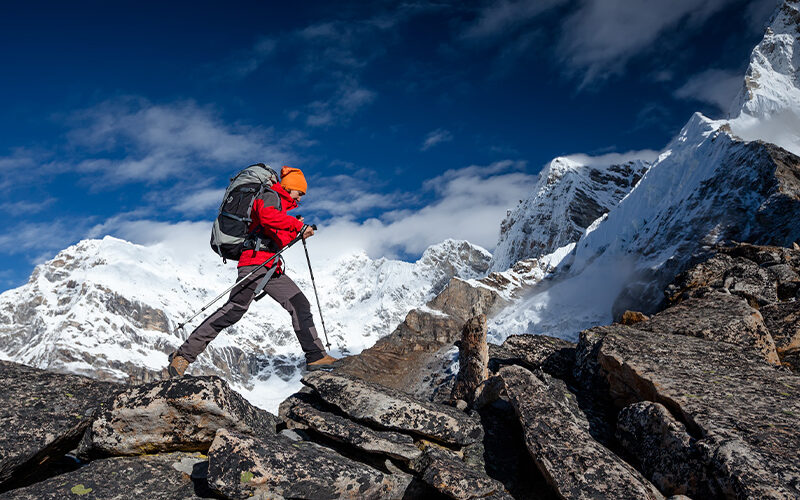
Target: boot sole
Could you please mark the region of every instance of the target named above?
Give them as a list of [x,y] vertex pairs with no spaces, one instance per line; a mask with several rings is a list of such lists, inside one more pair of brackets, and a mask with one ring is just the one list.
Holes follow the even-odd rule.
[[324,371],[331,371],[334,367],[335,369],[335,365],[306,365],[306,370],[310,372],[323,370]]

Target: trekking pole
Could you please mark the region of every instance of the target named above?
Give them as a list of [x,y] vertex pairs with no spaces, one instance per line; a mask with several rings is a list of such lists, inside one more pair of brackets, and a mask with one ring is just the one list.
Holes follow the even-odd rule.
[[[221,293],[215,298],[205,305],[192,316],[181,323],[178,324],[176,331],[183,329],[183,327],[228,293],[234,288],[249,278],[261,268],[282,254],[286,250],[292,246],[301,239],[306,227],[304,226],[298,236],[286,246],[278,251],[271,257],[254,269],[244,277],[238,281]],[[312,228],[316,228],[316,226],[311,226]]]
[[303,239],[303,245],[308,264],[311,279],[318,307],[321,322],[326,341],[326,347],[330,350],[331,345],[328,339],[327,333],[321,308],[321,304],[319,298],[312,269],[305,239]]

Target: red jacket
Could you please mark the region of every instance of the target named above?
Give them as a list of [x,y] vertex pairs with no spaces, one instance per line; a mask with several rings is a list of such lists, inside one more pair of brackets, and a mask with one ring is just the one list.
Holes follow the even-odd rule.
[[[294,239],[304,226],[302,222],[296,218],[287,214],[288,211],[298,207],[297,203],[280,184],[276,184],[271,187],[280,197],[280,210],[272,206],[264,206],[264,201],[258,197],[254,202],[251,214],[253,219],[249,229],[251,231],[261,227],[260,234],[276,243],[279,248],[283,248]],[[245,249],[239,260],[238,267],[261,264],[274,255],[274,253],[266,250],[257,251]],[[266,266],[271,267],[276,263],[272,261]],[[277,271],[281,272],[280,266]]]

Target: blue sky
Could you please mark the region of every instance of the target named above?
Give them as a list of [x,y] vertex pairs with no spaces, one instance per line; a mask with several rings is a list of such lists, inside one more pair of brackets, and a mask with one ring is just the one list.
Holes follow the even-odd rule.
[[[302,7],[284,2],[5,2],[0,19],[0,214],[6,224],[0,239],[0,291],[23,284],[34,266],[81,239],[109,234],[146,244],[188,233],[206,235],[228,177],[254,161],[301,167],[309,178],[309,192],[299,212],[337,236],[326,240],[332,253],[362,247],[372,256],[414,258],[427,246],[448,237],[463,238],[492,249],[502,216],[530,191],[542,166],[557,155],[651,155],[667,143],[695,110],[722,118],[742,79],[752,47],[759,41],[775,0],[516,0],[485,2],[302,2]],[[214,256],[206,245],[186,249]]]

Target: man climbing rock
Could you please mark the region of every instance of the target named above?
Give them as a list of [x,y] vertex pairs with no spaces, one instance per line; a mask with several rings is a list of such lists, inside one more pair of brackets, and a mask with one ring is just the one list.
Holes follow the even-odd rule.
[[[172,377],[183,376],[188,366],[223,329],[237,322],[244,314],[255,297],[256,291],[265,279],[264,292],[276,301],[290,313],[294,330],[305,354],[307,369],[312,370],[332,367],[337,359],[327,354],[316,332],[309,302],[297,285],[284,273],[279,258],[258,270],[255,274],[232,289],[228,301],[199,325],[179,348],[169,356],[168,374]],[[303,224],[303,219],[287,215],[288,211],[294,209],[307,190],[307,182],[301,170],[284,166],[281,171],[281,179],[252,202],[252,221],[249,229],[254,238],[247,242],[238,263],[238,279],[242,279],[292,241],[303,230],[303,240],[314,235],[314,228]]]

